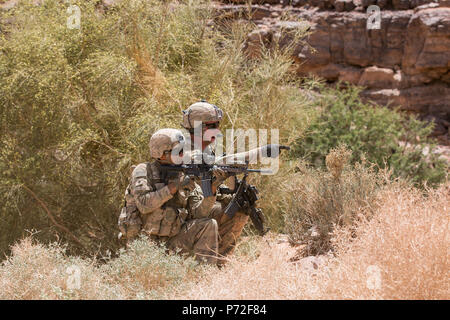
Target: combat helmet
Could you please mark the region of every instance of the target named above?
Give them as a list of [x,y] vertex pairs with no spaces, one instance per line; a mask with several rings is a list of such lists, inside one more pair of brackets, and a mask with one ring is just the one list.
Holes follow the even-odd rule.
[[185,143],[185,139],[181,131],[176,129],[168,128],[164,128],[166,129],[161,129],[157,131],[151,136],[149,144],[151,157],[157,159],[161,158],[164,153],[172,151],[172,149],[177,148],[181,150]]
[[220,108],[215,105],[209,103],[202,99],[202,100],[191,105],[185,110],[183,112],[183,119],[182,126],[187,129],[190,130],[194,128],[194,121],[200,121],[203,123],[213,123],[220,122],[223,116],[223,112]]

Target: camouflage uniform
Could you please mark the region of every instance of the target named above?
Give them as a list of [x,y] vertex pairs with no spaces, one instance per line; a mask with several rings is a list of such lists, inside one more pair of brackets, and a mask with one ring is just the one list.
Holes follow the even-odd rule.
[[[249,216],[243,212],[238,211],[231,219],[224,211],[228,204],[232,200],[232,195],[227,195],[221,194],[218,187],[216,195],[216,202],[206,217],[216,220],[218,224],[219,238],[219,255],[224,256],[231,254],[234,250],[237,240],[241,234],[243,229],[248,221]],[[194,121],[209,122],[220,122],[222,118],[222,111],[216,106],[210,104],[202,100],[203,101],[192,104],[188,109],[183,111],[183,127],[191,131],[192,132]],[[211,145],[204,151],[211,155],[215,155]],[[221,185],[221,187],[226,187],[225,185]]]
[[[138,164],[132,172],[130,183],[125,192],[125,199],[126,203],[119,218],[119,227],[129,241],[135,238],[141,230],[157,242],[164,241],[170,249],[180,248],[182,253],[194,254],[197,260],[203,260],[213,264],[217,263],[218,241],[218,226],[216,220],[208,216],[215,202],[215,197],[204,198],[200,187],[192,181],[184,186],[180,186],[173,196],[168,186],[169,181],[165,176],[164,171],[160,169],[159,161]],[[168,135],[174,135],[175,129],[164,129],[163,134]],[[152,157],[158,158],[157,146],[152,149]],[[184,178],[180,175],[177,179]]]

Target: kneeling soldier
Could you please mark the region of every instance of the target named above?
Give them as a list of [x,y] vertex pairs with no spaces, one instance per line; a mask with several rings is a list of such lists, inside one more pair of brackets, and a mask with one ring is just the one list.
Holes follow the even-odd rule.
[[[276,158],[279,156],[281,149],[288,149],[288,147],[275,144],[262,146],[242,153],[227,155],[215,155],[216,134],[220,133],[219,129],[223,116],[223,111],[218,107],[203,100],[190,105],[187,109],[183,111],[182,126],[189,131],[191,138],[193,150],[192,156],[198,156],[195,151],[200,149],[201,157],[206,155],[211,162],[218,163],[222,162],[227,164],[238,163],[243,160],[253,163],[263,158]],[[221,188],[217,188],[216,202],[209,213],[208,217],[213,218],[218,222],[219,238],[219,256],[225,256],[230,255],[236,247],[236,243],[249,219],[248,213],[241,211],[236,212],[232,218],[223,212],[232,199],[232,195],[228,194],[222,194],[220,190],[227,189],[225,184]],[[215,184],[218,186],[228,178],[227,174],[217,172]]]
[[197,260],[213,264],[218,263],[218,226],[216,220],[207,216],[216,201],[215,196],[204,198],[200,187],[191,179],[181,173],[175,177],[168,178],[166,172],[160,168],[161,164],[173,164],[173,150],[180,150],[179,156],[182,156],[182,147],[184,143],[184,138],[181,132],[175,129],[160,129],[150,138],[150,153],[154,161],[137,165],[132,172],[130,183],[125,192],[125,205],[120,215],[119,220],[120,237],[126,237],[127,241],[133,240],[142,231],[158,242],[164,241],[169,249],[181,248],[181,253],[189,253],[194,255]]

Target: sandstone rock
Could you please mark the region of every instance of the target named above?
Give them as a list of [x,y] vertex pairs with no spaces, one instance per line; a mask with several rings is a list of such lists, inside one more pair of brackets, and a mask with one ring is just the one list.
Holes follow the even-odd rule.
[[362,92],[361,95],[364,101],[372,101],[378,104],[395,106],[397,107],[406,104],[406,98],[400,95],[400,89],[369,89]]
[[414,8],[414,11],[417,12],[417,11],[431,8],[435,8],[439,7],[439,4],[437,3],[430,3],[422,5],[421,5],[417,7]]
[[450,87],[440,84],[423,86],[401,89],[370,89],[362,92],[362,97],[366,100],[371,100],[379,104],[384,105],[400,106],[405,110],[423,114],[433,114],[438,115],[440,119],[450,117]]
[[387,6],[389,1],[387,0],[378,0],[377,3],[378,6],[382,9],[383,9]]
[[341,66],[340,70],[339,71],[339,76],[338,81],[348,82],[352,84],[358,84],[362,73],[362,69],[349,66]]
[[[296,49],[294,58],[298,63],[298,74],[302,76],[313,74],[323,77],[329,81],[344,81],[355,84],[363,85],[368,88],[363,95],[381,104],[393,104],[400,105],[407,110],[435,115],[442,120],[450,115],[443,109],[448,108],[448,86],[450,82],[450,8],[441,7],[443,2],[438,3],[431,0],[401,1],[369,1],[359,0],[351,1],[352,6],[366,7],[372,3],[384,8],[381,12],[381,30],[367,30],[367,12],[346,11],[345,4],[351,2],[340,0],[324,1],[326,10],[319,10],[318,1],[299,1],[296,5],[305,4],[300,8],[289,8],[294,16],[311,22],[311,34],[307,40],[308,44],[315,49],[315,53],[301,43]],[[278,31],[277,22],[271,24],[271,32]],[[267,21],[265,17],[271,14],[264,14],[261,21]],[[273,8],[267,8],[268,12],[276,10]],[[308,10],[306,5],[315,6]],[[254,11],[262,6],[254,6]],[[436,131],[443,133],[442,127]]]
[[439,3],[440,7],[450,7],[450,0],[441,0]]
[[362,0],[361,3],[363,7],[367,7],[371,5],[374,5],[378,2],[375,0]]
[[373,67],[366,68],[362,74],[358,83],[358,85],[370,88],[397,88],[400,86],[401,78],[398,74],[395,74],[393,70],[388,68],[380,68],[376,66],[371,66]]
[[353,10],[355,7],[355,5],[352,0],[336,0],[334,4],[335,7],[337,12],[349,11]]
[[295,7],[299,7],[304,5],[308,2],[305,0],[293,0],[292,3],[293,6]]
[[256,58],[260,56],[261,48],[263,46],[269,46],[273,35],[273,33],[268,26],[262,26],[261,28],[253,31],[247,36],[246,51],[250,58]]
[[418,74],[423,74],[432,79],[448,81],[446,75],[450,68],[450,8],[436,8],[423,10],[416,12],[412,17],[407,29],[405,46],[402,61],[402,67],[405,73],[413,75]]
[[406,10],[410,8],[410,1],[408,0],[392,0],[393,5],[396,10]]
[[336,0],[336,1],[334,5],[335,8],[337,12],[343,12],[345,9],[345,1],[343,0]]
[[432,3],[437,4],[437,1],[435,0],[412,0],[410,4],[411,8],[415,8],[421,6]]

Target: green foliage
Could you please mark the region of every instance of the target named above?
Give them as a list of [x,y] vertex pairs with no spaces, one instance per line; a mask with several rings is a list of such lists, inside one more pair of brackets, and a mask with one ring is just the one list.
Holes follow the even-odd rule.
[[[310,107],[296,88],[298,84],[290,71],[289,53],[264,48],[261,60],[249,61],[245,53],[245,35],[254,27],[252,23],[232,22],[221,24],[219,29],[208,26],[213,14],[208,1],[166,1],[128,0],[107,9],[101,9],[96,0],[70,1],[81,8],[81,29],[67,29],[68,4],[58,0],[48,0],[38,7],[30,1],[22,1],[13,9],[0,11],[0,167],[0,221],[2,229],[8,231],[0,234],[0,252],[6,252],[9,246],[31,229],[40,230],[34,237],[43,242],[61,240],[69,243],[69,254],[100,254],[109,249],[118,252],[117,219],[131,165],[149,160],[148,141],[153,132],[163,127],[179,127],[181,110],[202,97],[219,105],[227,112],[223,127],[279,128],[281,138],[289,142],[300,136]],[[274,207],[267,215],[279,215]],[[301,32],[291,36],[299,39]]]
[[346,144],[352,151],[351,163],[359,162],[365,155],[368,161],[376,164],[382,168],[388,167],[392,169],[394,176],[407,179],[416,184],[428,183],[434,185],[444,180],[447,166],[444,161],[439,159],[437,155],[430,152],[434,146],[434,141],[428,137],[433,129],[432,124],[427,124],[412,117],[408,117],[394,110],[379,106],[373,106],[362,103],[358,95],[360,89],[352,87],[345,89],[336,90],[320,87],[321,96],[318,100],[320,114],[307,130],[304,137],[297,140],[293,149],[294,156],[303,158],[319,167],[323,167],[325,163],[325,158],[330,150],[340,144]]
[[[323,162],[328,150],[341,142],[346,142],[354,152],[354,162],[364,151],[379,164],[388,155],[388,162],[399,176],[406,174],[417,180],[439,181],[442,175],[432,153],[426,162],[418,149],[411,149],[407,143],[403,149],[395,143],[399,140],[413,142],[419,136],[421,146],[426,146],[428,128],[422,128],[419,121],[404,122],[401,117],[384,109],[370,108],[359,103],[354,92],[321,89],[324,93],[314,102],[300,88],[317,88],[313,80],[298,79],[292,67],[292,53],[305,34],[305,30],[280,28],[282,36],[270,46],[261,47],[259,57],[250,59],[246,51],[246,35],[256,27],[252,22],[218,20],[211,26],[213,12],[208,0],[182,1],[127,0],[105,9],[95,0],[71,1],[81,8],[81,29],[67,29],[68,4],[58,0],[46,0],[42,5],[35,5],[30,1],[22,1],[13,9],[0,11],[0,137],[0,223],[3,231],[0,235],[0,252],[6,252],[9,245],[24,236],[28,230],[40,230],[34,237],[43,242],[58,240],[69,243],[68,254],[98,255],[108,250],[118,252],[117,219],[131,165],[149,160],[148,141],[153,132],[163,127],[180,127],[180,111],[203,97],[226,111],[222,128],[277,128],[283,144],[299,143],[294,154]],[[260,202],[272,230],[282,230],[282,213],[289,209],[281,200],[279,186],[292,172],[285,166],[281,166],[278,176],[250,177],[262,193]],[[353,132],[352,121],[356,123],[358,135]],[[301,140],[307,127],[309,136]],[[388,153],[391,147],[397,152]]]

